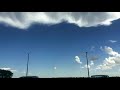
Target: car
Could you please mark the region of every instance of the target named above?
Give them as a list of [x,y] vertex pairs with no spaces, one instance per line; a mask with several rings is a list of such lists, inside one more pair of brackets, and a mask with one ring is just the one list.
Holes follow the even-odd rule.
[[21,78],[40,78],[37,76],[21,76],[23,77],[18,77]]
[[107,75],[92,75],[91,78],[109,78],[109,76]]

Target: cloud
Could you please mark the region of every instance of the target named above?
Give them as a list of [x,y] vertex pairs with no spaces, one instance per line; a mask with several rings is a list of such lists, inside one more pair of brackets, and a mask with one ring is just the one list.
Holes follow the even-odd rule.
[[114,43],[118,42],[115,40],[109,40],[109,42]]
[[77,63],[82,64],[82,62],[80,60],[79,56],[75,56],[75,60]]
[[54,71],[55,70],[58,68],[54,67]]
[[4,70],[8,70],[12,72],[16,72],[17,71],[10,68],[0,68],[0,69]]
[[[87,68],[87,65],[85,65],[81,67],[82,69]],[[89,68],[92,66],[88,65],[88,69]]]
[[[88,69],[89,68],[92,66],[88,65]],[[86,68],[87,68],[87,65],[83,66]]]
[[99,65],[99,67],[98,65],[96,69],[102,70],[106,70],[111,69],[113,68],[105,65]]
[[93,66],[94,64],[93,60],[92,62],[91,60],[90,65]]
[[117,53],[119,52],[112,51],[114,50],[110,47],[105,46],[105,49],[104,49],[107,54],[111,56],[120,56],[120,54]]
[[0,68],[0,69],[7,70],[11,70],[11,68]]
[[[91,66],[94,66],[94,62],[92,60],[88,66],[88,68],[91,68]],[[87,67],[86,63],[84,66],[80,67],[80,68],[84,69],[82,68],[87,68]]]
[[30,27],[31,25],[36,23],[43,24],[47,24],[51,25],[60,23],[64,21],[68,22],[66,23],[71,23],[75,24],[80,27],[88,27],[102,25],[109,25],[113,23],[111,22],[120,18],[120,12],[0,12],[0,23],[3,23],[7,25],[22,29],[26,29]]
[[109,55],[108,58],[104,58],[106,59],[102,62],[104,63],[100,65],[98,65],[96,69],[107,70],[108,69],[112,69],[114,67],[118,65],[120,65],[120,54],[119,53],[115,51],[110,47],[105,46],[104,49],[105,52]]

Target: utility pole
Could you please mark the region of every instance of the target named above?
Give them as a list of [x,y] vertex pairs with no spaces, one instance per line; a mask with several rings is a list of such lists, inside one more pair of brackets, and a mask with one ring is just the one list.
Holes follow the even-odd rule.
[[86,54],[87,66],[88,76],[89,78],[89,71],[88,62],[87,51]]
[[28,52],[28,56],[27,65],[26,76],[28,76],[28,70],[29,66],[28,68],[29,60],[29,54]]

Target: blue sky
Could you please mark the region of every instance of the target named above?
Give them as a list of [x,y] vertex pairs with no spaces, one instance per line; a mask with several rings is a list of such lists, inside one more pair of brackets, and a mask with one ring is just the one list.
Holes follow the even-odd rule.
[[[106,14],[101,12],[97,14],[92,12],[90,13],[75,13],[71,14],[69,13],[65,14],[67,13],[60,14],[62,13],[55,14],[57,13],[52,13],[53,16],[49,16],[47,12],[45,15],[47,16],[42,16],[41,12],[40,14],[31,13],[22,13],[18,12],[14,13],[8,12],[3,12],[1,13],[0,14],[0,68],[2,69],[6,69],[10,70],[14,73],[13,77],[17,77],[24,76],[26,71],[26,69],[27,53],[30,52],[29,75],[35,75],[41,77],[66,77],[87,76],[87,74],[85,52],[88,52],[89,61],[90,69],[90,75],[97,74],[107,74],[111,76],[119,76],[120,66],[119,68],[120,60],[120,47],[120,42],[119,44],[120,38],[120,34],[119,36],[120,30],[120,21],[118,17],[118,13],[114,15],[110,13]],[[63,20],[59,20],[61,15],[64,15],[61,17],[65,17],[65,15],[71,15],[70,19],[63,18]],[[26,19],[25,17],[31,17],[29,16],[33,17],[34,21],[30,19]],[[72,21],[73,18],[77,20],[78,19],[82,20],[81,21],[81,22],[76,21]],[[112,20],[106,23],[107,19]],[[103,18],[103,20],[98,20],[99,18]],[[96,57],[96,59],[90,59],[94,57]],[[32,14],[35,15],[36,16],[32,16]],[[44,18],[39,18],[40,16]]]

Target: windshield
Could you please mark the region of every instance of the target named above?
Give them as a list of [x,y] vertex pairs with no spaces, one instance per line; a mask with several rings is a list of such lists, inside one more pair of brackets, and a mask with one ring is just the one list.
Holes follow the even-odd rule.
[[[120,64],[120,34],[119,36],[120,28],[120,13],[118,12],[0,12],[0,73],[1,77],[18,78],[23,76],[27,77],[28,76],[32,77],[33,76],[42,78],[46,78],[69,77],[90,77],[93,75],[107,75],[111,77],[118,76],[119,78]],[[6,72],[8,74],[2,74]],[[100,76],[94,76],[97,77],[102,77]]]

